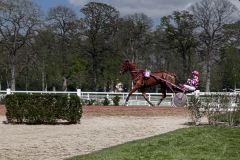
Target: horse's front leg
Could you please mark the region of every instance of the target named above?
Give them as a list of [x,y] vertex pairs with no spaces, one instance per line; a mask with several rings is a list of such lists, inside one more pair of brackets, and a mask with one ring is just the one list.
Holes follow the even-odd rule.
[[134,86],[134,87],[129,93],[125,101],[124,106],[128,106],[128,101],[130,97],[132,94],[133,93],[138,89],[138,88]]
[[157,105],[155,105],[149,101],[148,96],[147,98],[146,93],[144,89],[141,90],[141,91],[144,98],[150,105],[154,107],[155,106]]

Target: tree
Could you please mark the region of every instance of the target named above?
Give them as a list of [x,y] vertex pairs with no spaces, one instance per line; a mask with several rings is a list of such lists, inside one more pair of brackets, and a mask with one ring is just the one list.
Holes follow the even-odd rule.
[[116,24],[119,17],[119,12],[113,7],[112,6],[101,3],[93,2],[91,2],[87,4],[80,10],[85,16],[86,17],[80,20],[85,24],[85,25],[87,29],[85,33],[85,38],[86,36],[85,42],[82,47],[83,47],[82,50],[86,52],[86,57],[89,58],[90,62],[89,67],[89,74],[91,74],[93,79],[92,87],[93,91],[97,91],[98,75],[103,71],[99,68],[102,64],[103,66],[105,62],[100,59],[112,49],[111,42],[117,31],[117,27]]
[[220,65],[219,72],[218,76],[221,76],[217,79],[221,80],[221,81],[224,86],[224,87],[228,85],[232,87],[230,88],[235,88],[238,86],[240,86],[240,82],[238,80],[240,76],[240,69],[239,71],[240,65],[240,54],[239,49],[233,46],[226,46],[222,48],[221,49],[221,61]]
[[224,34],[226,35],[225,39],[224,44],[233,45],[239,47],[240,45],[240,20],[239,20],[235,23],[233,23],[224,25],[223,35]]
[[[53,29],[48,26],[46,26],[38,30],[38,34],[34,37],[34,42],[31,46],[33,51],[37,56],[37,61],[36,66],[37,70],[41,73],[41,78],[39,77],[41,80],[42,91],[48,90],[46,89],[48,88],[47,84],[51,87],[55,86],[55,82],[49,81],[51,79],[49,78],[54,76],[56,75],[49,72],[55,71],[55,73],[58,72],[59,69],[56,68],[60,68],[54,64],[56,64],[57,63],[52,63],[57,59],[53,53],[57,47],[55,47],[55,41]],[[53,78],[51,78],[52,79],[58,79],[55,77]],[[46,78],[48,75],[48,79]]]
[[193,57],[195,51],[193,50],[195,49],[197,45],[197,41],[195,39],[194,34],[194,30],[197,26],[196,22],[194,21],[193,16],[186,11],[178,12],[179,11],[174,11],[172,15],[164,17],[161,20],[161,27],[163,28],[166,38],[164,42],[168,44],[168,48],[171,49],[175,50],[177,56],[173,57],[177,59],[182,62],[183,69],[181,73],[184,75],[182,77],[186,80],[189,75],[189,74],[192,69],[191,64],[192,66],[192,55]]
[[151,45],[151,40],[153,39],[153,35],[151,34],[151,30],[153,26],[153,20],[149,17],[143,13],[134,13],[136,14],[124,16],[121,20],[119,24],[118,38],[121,46],[120,48],[120,52],[125,54],[123,55],[127,56],[132,62],[143,65],[145,65],[141,63],[143,63],[150,59],[150,53],[147,53],[147,52]]
[[233,21],[233,13],[237,11],[237,7],[227,0],[202,0],[199,2],[194,3],[196,4],[191,5],[189,9],[192,13],[193,14],[195,19],[200,27],[198,29],[198,34],[199,40],[202,44],[202,48],[201,48],[206,64],[206,92],[209,92],[211,83],[210,82],[211,68],[219,59],[218,44],[223,40],[226,35],[222,33],[223,26],[226,24],[232,23]]
[[[240,21],[235,22],[237,23],[226,24],[223,29],[222,34],[226,35],[224,38],[224,40],[221,45],[220,52],[220,57],[221,59],[215,72],[218,72],[216,73],[211,74],[211,81],[215,80],[212,86],[215,86],[215,88],[219,87],[219,88],[226,87],[228,84],[231,88],[235,88],[240,86],[240,84],[238,80],[240,78],[240,74],[239,70],[240,66],[239,62],[240,60],[239,46],[240,38],[240,34],[239,30],[240,26]],[[217,87],[216,86],[216,84],[220,84]],[[212,74],[216,74],[216,76],[214,75]]]
[[75,12],[71,9],[65,6],[59,6],[49,9],[47,19],[50,23],[50,25],[54,31],[55,33],[55,43],[59,45],[56,46],[58,46],[55,51],[57,53],[56,57],[60,57],[60,61],[59,62],[61,65],[62,85],[62,89],[63,91],[67,91],[67,84],[68,72],[67,67],[68,69],[68,62],[70,51],[72,48],[72,40],[71,42],[72,37],[69,35],[73,35],[71,34],[75,29],[76,25],[74,25],[77,20],[77,16]]
[[[8,52],[4,46],[0,45],[0,52],[1,50],[0,54],[1,58],[0,59],[0,90],[2,90],[3,88],[7,89],[5,88],[9,88],[9,75],[8,73],[10,70],[8,66],[8,63],[7,62],[9,58]],[[2,44],[1,42],[0,40],[0,44]]]
[[11,69],[11,89],[15,91],[15,76],[16,68],[18,57],[18,50],[25,45],[26,42],[31,40],[31,38],[35,33],[36,29],[38,28],[41,23],[41,18],[43,14],[40,10],[39,6],[28,0],[16,0],[12,1],[6,0],[1,0],[0,5],[0,33],[2,40],[1,42],[3,46],[7,49],[9,56],[9,62]]
[[[17,73],[18,74],[16,74],[18,78],[16,79],[17,83],[17,89],[19,89],[28,91],[32,81],[33,82],[34,80],[35,86],[35,91],[37,88],[37,84],[38,78],[34,75],[38,74],[37,65],[36,66],[37,58],[37,54],[34,53],[30,45],[31,44],[27,42],[22,48],[18,50],[18,68],[16,69]],[[21,84],[21,85],[18,84],[22,83]]]

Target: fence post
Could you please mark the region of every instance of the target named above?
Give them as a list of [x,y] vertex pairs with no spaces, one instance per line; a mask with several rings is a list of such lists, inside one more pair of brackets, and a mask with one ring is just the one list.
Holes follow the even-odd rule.
[[[201,120],[200,121],[200,117],[199,108],[195,108],[195,117],[196,121],[195,124],[198,125],[199,125]],[[200,92],[200,90],[196,90],[194,93],[195,98],[199,100]]]
[[77,89],[77,93],[78,97],[82,98],[81,97],[81,89]]
[[11,94],[11,89],[9,88],[7,88],[7,94]]

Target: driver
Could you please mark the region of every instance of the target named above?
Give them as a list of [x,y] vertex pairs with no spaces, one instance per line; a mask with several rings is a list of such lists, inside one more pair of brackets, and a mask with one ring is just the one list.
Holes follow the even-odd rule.
[[194,79],[188,79],[187,82],[189,85],[183,84],[182,88],[186,90],[187,91],[188,91],[192,92],[196,90],[196,88],[198,88],[199,79],[198,78],[199,72],[195,70],[195,71],[192,72],[193,78]]

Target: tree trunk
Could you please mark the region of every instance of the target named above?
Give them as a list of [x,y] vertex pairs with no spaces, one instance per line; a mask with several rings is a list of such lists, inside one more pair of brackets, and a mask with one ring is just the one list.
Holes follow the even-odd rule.
[[12,60],[11,69],[11,90],[14,91],[15,91],[15,64]]
[[187,78],[188,72],[187,74],[188,66],[187,65],[186,54],[184,50],[182,54],[183,70],[183,76],[184,80],[185,80],[189,79]]
[[93,57],[93,89],[96,93],[97,91],[97,68],[96,65],[97,67],[96,60],[95,56],[93,56]]
[[113,88],[114,84],[113,86],[113,80],[111,80],[110,88],[110,92],[114,92],[114,86]]
[[43,71],[42,74],[42,81],[41,79],[42,83],[42,91],[46,90],[45,89],[45,76]]
[[42,85],[42,91],[46,90],[45,89],[45,66],[43,62],[42,71],[42,77],[41,75],[42,79],[41,78]]
[[25,90],[28,91],[28,76],[26,74],[25,79]]
[[206,72],[207,70],[206,77],[206,92],[210,92],[210,72],[211,66],[210,65],[210,61],[208,61],[207,64],[207,68]]
[[104,90],[103,88],[104,92],[106,92],[106,87],[107,89],[105,82],[104,85]]
[[64,73],[62,78],[63,82],[63,86],[62,90],[66,92],[67,90],[67,79],[65,74]]
[[64,52],[65,48],[64,41],[65,37],[64,39],[65,36],[64,35],[62,45],[63,49],[62,55],[63,53],[62,57],[63,59],[62,58],[63,62],[62,79],[62,91],[65,91],[66,93],[67,89],[67,78],[66,74],[67,62],[67,53],[65,50]]

